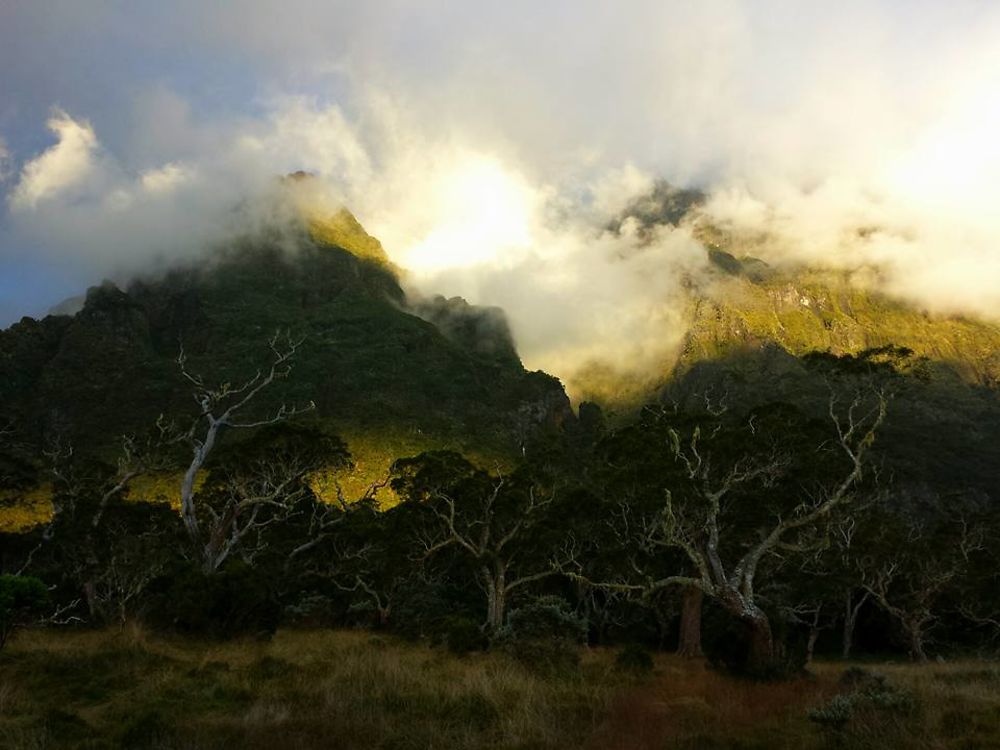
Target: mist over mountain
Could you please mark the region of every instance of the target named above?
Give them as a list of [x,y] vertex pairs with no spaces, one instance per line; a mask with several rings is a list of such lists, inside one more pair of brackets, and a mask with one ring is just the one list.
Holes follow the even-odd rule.
[[[186,414],[191,402],[175,360],[182,347],[192,369],[217,382],[240,381],[267,357],[267,340],[278,330],[303,339],[302,353],[285,383],[259,405],[264,411],[286,404],[315,402],[317,423],[344,438],[356,464],[346,487],[356,494],[381,477],[395,458],[431,449],[454,448],[488,463],[511,461],[541,434],[580,430],[564,387],[550,374],[524,371],[506,310],[402,289],[407,273],[394,265],[380,243],[345,208],[328,215],[298,194],[294,217],[216,248],[213,255],[120,285],[107,282],[57,307],[44,321],[26,319],[0,333],[4,416],[19,425],[21,437],[40,447],[54,435],[111,458],[120,435],[147,431],[161,414]],[[887,426],[904,464],[913,461],[914,433],[932,430],[948,449],[921,466],[978,467],[961,481],[984,487],[992,479],[994,432],[1000,430],[1000,409],[996,389],[1000,371],[1000,327],[974,318],[932,314],[859,283],[857,275],[838,270],[778,265],[737,253],[767,241],[723,231],[702,212],[705,194],[660,183],[630,205],[604,230],[612,238],[628,237],[633,258],[654,252],[661,233],[682,231],[699,241],[703,260],[681,279],[677,295],[662,301],[678,311],[671,326],[648,327],[647,334],[660,337],[639,362],[598,359],[572,373],[570,394],[577,403],[597,404],[614,424],[627,423],[643,406],[715,391],[744,406],[778,400],[805,405],[823,402],[823,390],[798,359],[816,350],[851,355],[882,346],[905,346],[922,363],[929,383]],[[293,189],[315,179],[303,174],[288,178]]]

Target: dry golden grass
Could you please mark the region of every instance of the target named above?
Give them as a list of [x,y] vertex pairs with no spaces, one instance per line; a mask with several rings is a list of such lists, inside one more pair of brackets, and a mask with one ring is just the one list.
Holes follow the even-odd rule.
[[50,748],[281,748],[441,748],[641,750],[656,748],[962,748],[1000,748],[1000,668],[980,661],[931,666],[887,665],[877,667],[895,686],[912,691],[920,708],[911,715],[861,714],[841,731],[811,723],[806,712],[836,695],[842,664],[820,664],[812,677],[785,683],[764,684],[733,680],[696,663],[658,654],[653,675],[639,678],[615,670],[613,650],[587,649],[578,675],[536,675],[501,654],[477,654],[459,658],[439,649],[355,631],[281,631],[271,642],[241,641],[220,643],[151,635],[134,626],[123,633],[108,631],[22,632],[0,659],[0,748]]

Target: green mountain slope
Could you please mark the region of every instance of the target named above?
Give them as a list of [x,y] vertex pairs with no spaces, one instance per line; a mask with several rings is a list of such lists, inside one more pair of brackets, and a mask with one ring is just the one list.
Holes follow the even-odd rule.
[[[559,381],[543,373],[526,372],[517,357],[504,321],[495,310],[480,310],[456,301],[431,300],[411,309],[379,244],[348,214],[342,212],[313,232],[295,231],[292,244],[286,235],[242,241],[201,265],[134,282],[124,291],[109,283],[89,290],[83,309],[73,317],[51,316],[39,321],[25,319],[0,333],[0,416],[14,420],[20,440],[35,446],[35,456],[52,436],[112,461],[120,434],[148,430],[160,414],[182,419],[194,415],[195,405],[175,361],[182,344],[191,370],[211,382],[241,382],[268,360],[268,339],[279,329],[304,339],[289,377],[266,391],[255,408],[263,415],[282,404],[316,404],[314,419],[346,440],[355,460],[354,474],[345,480],[348,492],[358,492],[383,475],[392,459],[432,448],[452,448],[489,462],[512,459],[531,435],[575,419]],[[154,491],[171,499],[172,483],[159,481]],[[27,498],[8,493],[7,505],[23,507]]]
[[762,273],[760,261],[752,261],[751,271],[743,271],[743,262],[716,250],[716,257],[730,269],[736,264],[737,272],[723,272],[708,293],[692,300],[690,325],[678,365],[682,370],[692,362],[718,357],[740,348],[775,344],[796,355],[816,350],[851,353],[888,344],[902,346],[952,369],[967,382],[994,386],[1000,377],[1000,326],[967,318],[932,315],[873,291],[852,286],[844,274],[807,270]]

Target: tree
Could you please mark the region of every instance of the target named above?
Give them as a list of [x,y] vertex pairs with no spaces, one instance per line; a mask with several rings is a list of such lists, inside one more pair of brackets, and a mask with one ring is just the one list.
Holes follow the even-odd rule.
[[314,430],[286,425],[268,425],[249,440],[223,452],[217,466],[210,472],[199,496],[201,501],[201,527],[205,537],[200,549],[203,568],[206,573],[213,573],[237,552],[248,563],[267,548],[266,531],[282,524],[304,510],[304,501],[314,498],[310,480],[319,470],[336,470],[348,461],[347,447],[338,439]]
[[318,584],[325,588],[330,585],[339,592],[352,594],[352,610],[371,609],[375,627],[382,627],[388,624],[397,587],[412,566],[407,545],[410,525],[396,523],[397,513],[380,511],[374,496],[387,482],[377,482],[368,487],[361,498],[347,500],[338,482],[336,502],[311,501],[305,531],[305,540],[296,544],[287,555],[284,574],[298,586]]
[[49,600],[48,591],[41,581],[30,576],[10,575],[0,575],[0,652],[5,647],[14,631],[41,615]]
[[52,516],[42,529],[39,541],[28,553],[19,571],[23,573],[34,565],[36,556],[47,547],[58,558],[61,575],[71,580],[75,589],[82,592],[91,619],[99,619],[102,615],[95,587],[95,580],[105,573],[102,566],[109,560],[110,550],[125,542],[120,534],[110,533],[103,528],[108,512],[127,496],[131,484],[138,476],[163,470],[170,462],[164,451],[164,433],[158,430],[146,436],[124,435],[120,438],[121,449],[113,465],[79,453],[57,433],[43,452],[49,463],[48,471],[52,478]]
[[431,451],[415,458],[396,461],[391,485],[407,502],[421,504],[426,516],[422,538],[422,559],[427,560],[447,549],[458,550],[471,566],[477,583],[486,598],[485,630],[494,635],[503,627],[510,597],[523,587],[551,576],[556,572],[548,565],[540,540],[550,528],[548,512],[552,505],[552,496],[543,494],[528,477],[517,473],[507,476],[500,472],[493,474],[477,469],[457,453]]
[[950,594],[961,596],[962,584],[976,565],[976,558],[986,552],[986,530],[959,498],[953,498],[949,504],[936,497],[933,503],[907,503],[897,508],[883,507],[866,541],[866,553],[858,556],[856,561],[864,588],[876,605],[893,618],[901,631],[911,658],[922,663],[928,660],[926,649],[932,633],[944,614]]
[[[635,513],[626,495],[619,505],[635,550],[618,579],[604,585],[649,596],[667,586],[697,587],[747,627],[748,639],[747,669],[769,673],[780,655],[776,649],[771,618],[758,601],[758,577],[764,563],[773,556],[806,552],[826,543],[825,533],[831,519],[850,505],[865,475],[870,450],[885,419],[892,394],[896,360],[906,352],[887,348],[850,356],[817,355],[811,363],[829,375],[830,394],[826,410],[834,435],[820,434],[819,423],[789,407],[768,407],[754,410],[738,421],[722,409],[685,417],[665,410],[648,413],[644,438],[657,445],[664,458],[658,484],[663,499],[654,514]],[[665,573],[652,563],[660,550],[680,550],[691,571]]]
[[276,503],[289,484],[300,480],[305,467],[293,458],[291,463],[273,471],[262,464],[232,477],[233,491],[221,512],[211,511],[212,527],[203,535],[196,490],[196,481],[225,429],[251,429],[277,424],[316,407],[311,401],[306,407],[289,407],[283,404],[271,415],[258,419],[243,419],[244,413],[261,393],[276,381],[287,377],[291,370],[291,363],[303,341],[278,331],[268,342],[273,357],[266,370],[261,369],[237,386],[227,381],[217,385],[209,385],[202,376],[189,371],[183,347],[177,359],[183,377],[194,387],[193,396],[200,410],[187,429],[176,432],[175,441],[187,444],[191,450],[191,458],[181,483],[181,516],[190,541],[199,549],[204,572],[213,572],[251,530],[260,528],[257,519],[262,507]]

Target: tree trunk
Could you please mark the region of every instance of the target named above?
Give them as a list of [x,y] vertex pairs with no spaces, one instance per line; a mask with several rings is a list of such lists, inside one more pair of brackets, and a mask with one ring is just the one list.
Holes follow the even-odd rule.
[[805,666],[811,665],[815,650],[815,646],[822,628],[820,626],[822,608],[820,605],[815,611],[810,627],[806,648]]
[[703,655],[701,643],[701,620],[703,600],[703,592],[698,586],[688,586],[684,591],[683,597],[679,636],[677,651],[678,655],[689,658],[697,658]]
[[807,642],[805,663],[807,666],[811,664],[813,659],[816,644],[820,631],[818,627],[813,626],[810,629]]
[[89,579],[83,583],[83,591],[87,606],[90,619],[92,623],[98,619],[101,613],[96,594],[96,587],[93,581]]
[[842,657],[845,661],[850,658],[853,645],[853,636],[857,612],[852,606],[852,591],[847,591],[845,599],[845,607],[843,628],[842,635]]
[[869,593],[864,593],[860,600],[856,602],[853,601],[853,591],[847,590],[845,597],[845,603],[844,620],[842,636],[842,658],[845,660],[849,659],[852,652],[854,633],[858,616],[863,605],[869,596]]
[[505,576],[501,573],[494,575],[487,569],[482,573],[486,577],[487,609],[487,629],[491,635],[496,634],[502,628],[505,614],[506,600],[506,585]]
[[924,637],[923,630],[919,624],[912,623],[905,626],[910,644],[910,653],[911,659],[924,663],[928,662],[928,658],[924,648]]
[[765,674],[774,667],[776,658],[773,636],[768,617],[762,612],[758,611],[755,615],[744,618],[749,628],[749,650],[747,664],[751,672]]

